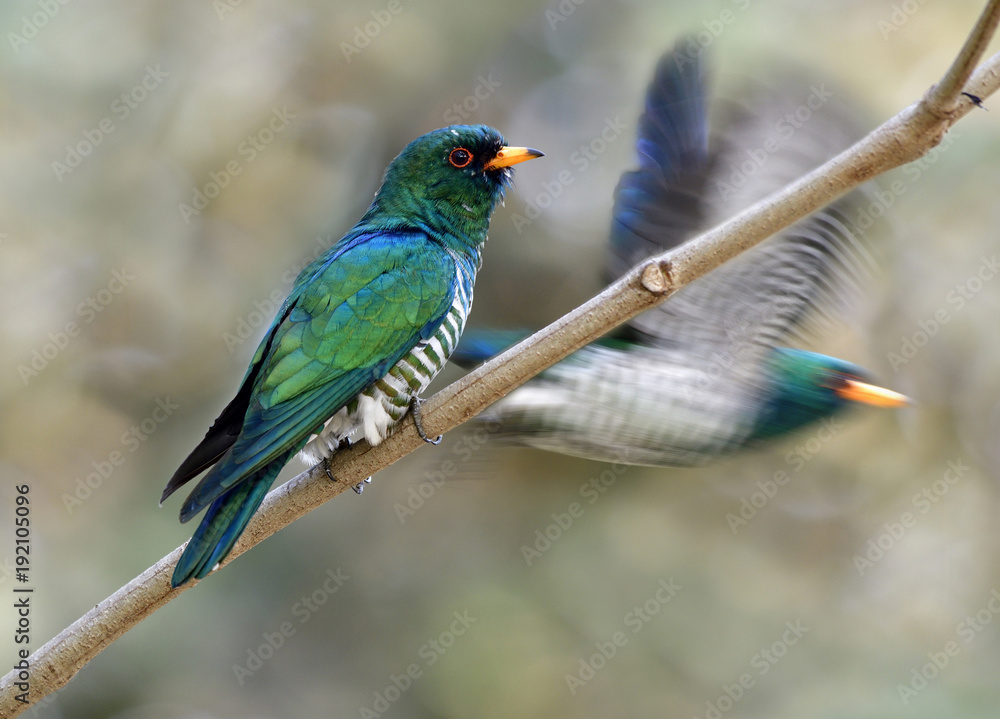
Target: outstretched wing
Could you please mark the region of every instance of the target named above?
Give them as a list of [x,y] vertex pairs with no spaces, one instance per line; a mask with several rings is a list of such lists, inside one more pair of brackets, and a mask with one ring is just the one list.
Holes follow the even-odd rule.
[[[739,102],[720,103],[720,130],[711,137],[709,149],[704,149],[706,89],[702,61],[674,51],[663,56],[649,89],[638,141],[640,169],[624,175],[617,191],[611,235],[610,271],[617,275],[647,257],[668,250],[698,231],[733,215],[806,173],[846,147],[857,134],[850,113],[822,86],[811,85],[796,77],[783,78],[775,90],[759,84]],[[822,317],[825,309],[837,307],[869,275],[875,261],[850,229],[847,214],[857,201],[857,194],[842,200],[731,261],[675,294],[669,301],[634,318],[629,325],[644,345],[683,348],[694,355],[732,351],[733,344],[763,348],[787,342],[807,317]]]
[[300,448],[327,419],[385,373],[418,342],[434,334],[455,297],[456,266],[445,250],[421,233],[366,234],[337,246],[326,260],[306,268],[313,274],[300,279],[260,346],[235,402],[245,395],[247,404],[238,436],[218,462],[200,482],[182,507],[181,518],[183,522],[242,480],[281,455]]
[[637,143],[639,169],[623,174],[616,189],[611,231],[608,264],[608,281],[616,279],[640,261],[680,244],[691,236],[704,222],[706,209],[703,199],[709,171],[707,106],[705,68],[700,55],[692,60],[677,44],[675,52],[668,52],[660,60],[647,91],[644,112],[639,121]]

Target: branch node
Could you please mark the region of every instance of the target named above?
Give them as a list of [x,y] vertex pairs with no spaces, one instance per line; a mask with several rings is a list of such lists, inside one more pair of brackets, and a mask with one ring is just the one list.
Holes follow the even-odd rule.
[[673,287],[672,268],[672,263],[668,260],[656,262],[651,262],[644,267],[641,274],[640,281],[643,287],[650,292],[657,295],[661,295],[670,291]]

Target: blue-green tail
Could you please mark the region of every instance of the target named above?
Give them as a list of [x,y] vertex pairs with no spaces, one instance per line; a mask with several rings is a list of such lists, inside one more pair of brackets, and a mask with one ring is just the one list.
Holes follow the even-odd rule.
[[193,578],[200,579],[210,573],[215,566],[227,556],[268,492],[281,469],[288,460],[288,456],[282,456],[240,482],[232,489],[214,500],[208,508],[200,524],[187,545],[175,568],[171,581],[172,587],[178,587]]
[[[461,367],[471,368],[488,360],[506,350],[532,334],[530,330],[499,330],[484,328],[475,328],[464,331],[456,348],[449,359]],[[633,344],[625,339],[610,333],[592,343],[600,346],[621,349]]]
[[517,343],[531,334],[529,330],[504,330],[482,329],[466,329],[462,335],[457,346],[449,359],[460,366],[469,368],[482,363]]

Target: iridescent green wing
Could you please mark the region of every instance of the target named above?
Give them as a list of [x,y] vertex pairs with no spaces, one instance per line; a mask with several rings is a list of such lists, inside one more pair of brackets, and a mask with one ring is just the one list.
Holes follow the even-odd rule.
[[437,331],[453,301],[456,284],[455,263],[444,248],[420,233],[385,233],[360,236],[338,246],[326,263],[320,263],[311,277],[302,277],[259,350],[247,379],[254,379],[241,432],[231,449],[200,482],[182,508],[182,519],[195,513],[243,479],[277,457],[302,447],[327,419],[382,376],[414,346]]

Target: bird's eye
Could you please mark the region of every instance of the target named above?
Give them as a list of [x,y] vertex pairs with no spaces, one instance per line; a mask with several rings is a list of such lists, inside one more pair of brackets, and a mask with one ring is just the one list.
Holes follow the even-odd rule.
[[859,380],[859,378],[849,374],[839,372],[835,372],[830,374],[822,384],[826,387],[832,389],[839,389],[845,387],[850,380]]
[[448,158],[451,165],[457,168],[463,168],[467,166],[472,162],[473,156],[471,152],[464,148],[459,148],[453,149]]

